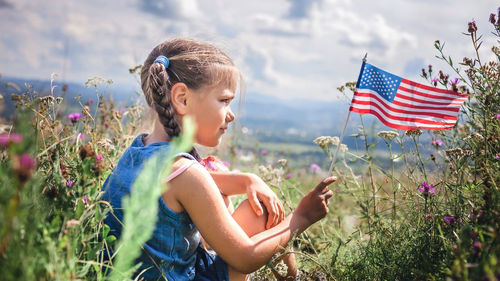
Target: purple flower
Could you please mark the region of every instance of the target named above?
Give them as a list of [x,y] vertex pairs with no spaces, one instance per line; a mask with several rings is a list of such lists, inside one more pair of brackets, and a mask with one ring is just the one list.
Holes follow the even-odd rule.
[[230,167],[231,163],[228,161],[224,161],[222,162],[224,166],[229,167]]
[[318,165],[313,163],[314,164],[311,164],[309,168],[311,172],[315,172],[320,170],[321,169],[319,165],[318,167]]
[[10,133],[12,134],[7,133],[3,133],[1,134],[0,135],[0,146],[6,147],[7,146],[11,143],[13,143],[20,144],[23,140],[23,139],[22,135],[15,133]]
[[445,215],[444,220],[447,224],[452,224],[456,222],[456,218],[453,216],[446,216]]
[[268,150],[264,149],[262,149],[260,153],[262,154],[260,155],[264,155],[263,156],[268,154]]
[[449,84],[452,85],[458,85],[459,81],[458,77],[457,79],[456,77],[453,81],[449,81]]
[[500,153],[498,153],[495,155],[495,159],[498,160],[500,159]]
[[428,184],[427,182],[424,182],[420,185],[423,186],[417,189],[421,192],[422,192],[425,197],[426,197],[430,194],[435,194],[436,191],[432,184]]
[[72,121],[70,122],[75,123],[79,121],[79,120],[82,116],[82,114],[80,113],[72,113],[68,115],[68,118]]
[[476,32],[477,30],[477,26],[474,20],[472,20],[472,21],[468,23],[468,32],[471,33]]
[[500,113],[498,114],[497,114],[496,118],[500,120]]
[[293,177],[293,174],[289,173],[284,176],[286,177],[284,178],[289,179]]
[[86,195],[85,194],[82,198],[83,203],[86,204],[88,203],[89,199],[90,198]]
[[97,162],[101,162],[103,159],[102,155],[98,154],[97,153],[96,158]]
[[473,248],[474,248],[476,252],[479,252],[482,246],[482,243],[479,241],[475,241],[473,244]]
[[23,182],[27,181],[33,172],[35,168],[36,164],[36,162],[35,158],[34,158],[28,154],[24,154],[22,155],[15,155],[14,158],[15,160],[13,165],[13,169],[17,174],[22,183]]
[[491,13],[489,19],[489,20],[491,24],[495,24],[496,23],[495,14],[493,13]]
[[444,144],[443,141],[442,141],[438,139],[433,139],[431,142],[431,144],[437,148],[438,147],[440,147]]
[[66,186],[68,187],[72,187],[72,185],[76,182],[73,180],[70,180],[66,181]]

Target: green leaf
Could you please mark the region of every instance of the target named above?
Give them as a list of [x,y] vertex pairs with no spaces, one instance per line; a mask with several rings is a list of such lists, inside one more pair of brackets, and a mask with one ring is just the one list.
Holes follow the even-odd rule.
[[80,218],[82,216],[83,212],[85,209],[85,207],[83,202],[80,198],[78,199],[77,200],[77,204],[76,208],[75,215],[76,218]]
[[135,270],[131,270],[134,260],[140,255],[141,247],[151,236],[154,230],[157,218],[158,204],[160,197],[166,185],[162,185],[162,181],[170,172],[171,165],[176,154],[190,150],[192,146],[195,129],[194,124],[191,119],[184,117],[183,127],[183,131],[182,135],[172,141],[168,150],[158,153],[147,160],[132,186],[131,192],[129,196],[123,198],[122,205],[124,212],[122,234],[116,249],[119,249],[116,257],[114,267],[109,280],[128,280]]

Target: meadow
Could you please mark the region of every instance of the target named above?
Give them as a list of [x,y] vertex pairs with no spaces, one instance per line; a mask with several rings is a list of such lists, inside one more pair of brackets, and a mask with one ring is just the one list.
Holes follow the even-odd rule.
[[[335,191],[328,216],[291,242],[297,258],[302,280],[500,280],[500,118],[500,14],[491,14],[491,25],[480,32],[474,22],[469,23],[464,33],[472,43],[471,51],[476,57],[455,60],[445,54],[448,46],[435,41],[437,59],[447,62],[449,69],[436,70],[429,66],[422,68],[422,76],[432,85],[469,94],[469,98],[462,107],[460,117],[453,129],[444,131],[374,131],[364,125],[366,116],[356,115],[362,125],[354,136],[356,147],[342,146],[333,172],[340,180],[331,188]],[[109,235],[109,228],[102,219],[114,211],[101,197],[101,186],[124,150],[141,130],[146,109],[139,103],[123,107],[117,106],[112,99],[105,99],[101,92],[102,86],[112,82],[101,78],[91,78],[86,85],[96,91],[96,100],[77,100],[78,110],[67,111],[63,87],[61,95],[55,95],[52,87],[49,95],[41,95],[28,86],[19,94],[2,93],[1,98],[15,101],[15,119],[0,124],[0,280],[130,280],[135,267],[134,260],[154,227],[157,201],[161,193],[158,181],[168,173],[172,154],[150,160],[134,185],[134,191],[124,205],[125,211],[123,240]],[[315,143],[322,157],[310,152],[315,149],[302,144],[259,143],[249,139],[235,126],[232,133],[219,149],[202,149],[203,154],[210,154],[230,163],[230,169],[253,172],[261,176],[283,201],[287,213],[291,211],[303,195],[325,176],[334,151],[339,144],[336,136],[317,136]],[[271,262],[254,274],[254,280],[273,280],[271,271],[285,271],[282,264],[273,266]],[[192,143],[192,127],[186,122],[184,134],[176,140],[178,150],[188,150]],[[496,46],[482,46],[481,33],[495,38]],[[337,89],[347,95],[353,91],[354,83],[347,83]],[[112,246],[116,251],[113,257],[106,259],[103,253]],[[303,158],[301,153],[308,153],[315,157]],[[489,61],[478,55],[484,51]],[[385,149],[374,150],[381,143]],[[130,70],[134,76],[139,68]]]

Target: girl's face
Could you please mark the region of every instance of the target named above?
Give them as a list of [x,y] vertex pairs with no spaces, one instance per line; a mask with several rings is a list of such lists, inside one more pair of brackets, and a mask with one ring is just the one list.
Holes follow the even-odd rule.
[[225,86],[208,87],[201,88],[195,91],[191,90],[191,97],[187,102],[187,114],[193,118],[197,126],[197,131],[195,137],[196,143],[209,147],[213,147],[219,144],[222,136],[228,128],[228,124],[234,120],[234,115],[230,107],[230,103],[235,96],[236,89],[231,89]]

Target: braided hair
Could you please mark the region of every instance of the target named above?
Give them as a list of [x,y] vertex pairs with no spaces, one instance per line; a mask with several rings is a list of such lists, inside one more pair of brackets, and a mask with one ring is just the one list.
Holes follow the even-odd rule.
[[[196,90],[205,86],[210,86],[222,83],[227,83],[229,87],[236,82],[233,78],[237,70],[232,60],[221,50],[210,44],[190,39],[180,38],[164,41],[153,49],[145,61],[141,71],[141,86],[148,105],[158,114],[159,120],[163,126],[165,131],[170,138],[178,136],[181,131],[181,127],[179,118],[173,105],[172,105],[170,92],[173,85],[177,83],[184,83],[189,89]],[[169,62],[168,67],[159,62],[154,62],[158,56],[164,56],[168,58]],[[194,147],[190,153],[197,159],[201,159]]]

